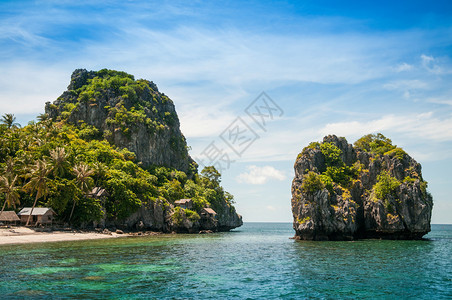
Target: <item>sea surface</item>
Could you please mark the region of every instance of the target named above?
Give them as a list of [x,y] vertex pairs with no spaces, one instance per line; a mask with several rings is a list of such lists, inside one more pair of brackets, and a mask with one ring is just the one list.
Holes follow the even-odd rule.
[[452,225],[434,225],[424,241],[399,241],[369,240],[349,242],[317,242],[295,241],[288,238],[294,235],[291,223],[245,223],[242,227],[230,232],[204,235],[168,235],[84,241],[5,246],[0,246],[0,299],[87,299],[325,299],[452,299]]

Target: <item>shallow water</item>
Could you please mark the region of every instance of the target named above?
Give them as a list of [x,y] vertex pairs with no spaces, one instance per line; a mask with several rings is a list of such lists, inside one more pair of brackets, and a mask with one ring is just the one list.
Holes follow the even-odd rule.
[[245,223],[242,227],[232,232],[204,235],[171,235],[84,241],[5,246],[0,246],[0,299],[25,298],[112,298],[116,299],[147,298],[257,299],[336,298],[379,298],[452,299],[452,225],[433,225],[427,241],[392,241],[372,240],[349,242],[297,242],[288,238],[294,235],[290,223]]

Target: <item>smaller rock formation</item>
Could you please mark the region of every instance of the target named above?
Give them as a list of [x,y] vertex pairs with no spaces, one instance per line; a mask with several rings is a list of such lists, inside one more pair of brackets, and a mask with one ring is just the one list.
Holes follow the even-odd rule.
[[331,135],[324,138],[322,143],[312,143],[299,154],[294,165],[295,175],[292,185],[292,209],[294,220],[295,237],[304,240],[349,240],[361,238],[418,239],[430,231],[431,214],[433,205],[432,196],[426,190],[427,182],[423,180],[420,165],[403,150],[392,144],[391,140],[380,134],[364,136],[353,145],[347,143],[346,139]]

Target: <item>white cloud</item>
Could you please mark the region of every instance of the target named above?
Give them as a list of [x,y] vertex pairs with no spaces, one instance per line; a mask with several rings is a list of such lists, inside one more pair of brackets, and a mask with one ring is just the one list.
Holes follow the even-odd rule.
[[413,114],[401,116],[399,115],[387,115],[375,120],[365,121],[354,121],[331,123],[323,127],[320,131],[323,134],[334,134],[342,136],[354,137],[356,138],[369,133],[375,132],[390,131],[402,133],[413,138],[420,138],[426,140],[431,140],[439,142],[445,142],[452,141],[452,116],[445,118],[439,118],[434,116],[433,112],[426,112],[428,113]]
[[414,66],[406,63],[401,63],[403,64],[400,64],[395,68],[396,72],[400,72],[409,71],[414,69]]
[[260,185],[264,184],[270,180],[275,179],[281,181],[285,179],[286,177],[283,172],[280,171],[271,166],[258,167],[257,165],[252,165],[247,167],[248,172],[240,173],[236,178],[237,181],[241,183],[247,183],[251,184]]
[[422,54],[421,57],[422,63],[425,65],[427,65],[435,60],[434,59],[432,56],[427,56],[429,55]]
[[415,79],[417,80],[396,80],[383,85],[384,88],[388,90],[404,90],[423,89],[428,89],[429,87],[428,83],[424,81]]
[[429,98],[427,101],[430,103],[442,104],[445,105],[452,106],[452,99],[444,98],[446,99],[436,98]]
[[430,56],[423,54],[421,56],[421,63],[422,65],[428,72],[436,74],[440,74],[445,73],[444,69],[437,63],[439,61],[432,56]]

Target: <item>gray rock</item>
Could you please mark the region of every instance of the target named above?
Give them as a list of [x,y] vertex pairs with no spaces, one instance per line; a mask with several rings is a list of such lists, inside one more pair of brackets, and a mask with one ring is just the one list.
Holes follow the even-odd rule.
[[[333,143],[342,151],[341,158],[345,165],[352,166],[356,161],[360,166],[360,171],[356,179],[351,182],[347,188],[335,184],[332,190],[324,188],[313,193],[302,191],[304,177],[310,170],[320,175],[325,168],[325,158],[320,150],[307,148],[297,157],[294,167],[295,175],[292,184],[292,209],[294,220],[295,238],[307,240],[348,240],[360,238],[418,239],[430,231],[430,225],[433,202],[431,195],[425,189],[426,183],[422,180],[421,166],[407,154],[400,158],[388,155],[380,155],[356,150],[343,138],[338,138],[334,135],[325,137],[323,141]],[[379,175],[382,171],[386,171],[401,183],[385,200],[377,199],[373,191]],[[410,176],[411,180],[403,181]]]
[[[97,72],[78,69],[73,72],[68,89],[54,103],[46,102],[45,112],[53,119],[57,119],[61,117],[66,108],[66,104],[73,104],[77,106],[70,112],[67,120],[71,123],[77,125],[82,121],[87,124],[94,126],[113,144],[120,148],[126,148],[136,154],[136,159],[145,167],[153,165],[160,165],[174,168],[183,171],[189,175],[191,166],[194,162],[188,154],[185,138],[180,130],[180,125],[174,104],[171,99],[159,92],[154,82],[147,82],[147,86],[143,90],[138,92],[136,99],[124,97],[113,90],[106,90],[95,96],[92,101],[82,101],[78,99],[80,91],[76,90],[87,84],[89,80],[97,76]],[[128,110],[137,102],[144,104],[148,103],[152,108],[144,107],[145,116],[149,121],[139,121],[128,124],[117,124],[109,121],[115,118],[116,112],[110,108],[123,106]]]

